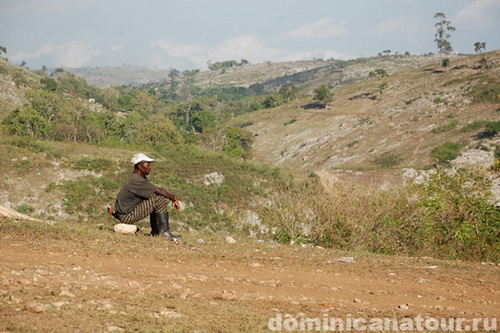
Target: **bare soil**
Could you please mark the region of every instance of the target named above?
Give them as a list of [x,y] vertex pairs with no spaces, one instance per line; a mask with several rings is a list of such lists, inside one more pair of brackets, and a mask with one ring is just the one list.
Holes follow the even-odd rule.
[[242,238],[233,244],[226,243],[223,236],[208,237],[186,232],[183,245],[146,236],[144,230],[135,235],[118,235],[105,228],[75,228],[71,233],[52,231],[52,226],[37,227],[38,222],[16,220],[0,217],[0,226],[3,231],[0,237],[0,332],[252,332],[269,331],[269,319],[288,315],[294,318],[344,318],[348,316],[366,318],[413,318],[417,316],[437,318],[496,318],[499,314],[499,266],[495,264],[437,260],[432,258],[414,258],[345,252],[310,246],[276,244],[268,240]]

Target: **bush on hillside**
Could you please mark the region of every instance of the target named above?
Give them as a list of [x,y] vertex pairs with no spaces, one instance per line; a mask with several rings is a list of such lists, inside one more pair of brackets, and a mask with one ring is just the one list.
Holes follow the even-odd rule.
[[225,142],[222,150],[231,156],[245,159],[249,157],[250,148],[252,144],[253,140],[251,133],[241,128],[237,127],[229,127],[224,130]]

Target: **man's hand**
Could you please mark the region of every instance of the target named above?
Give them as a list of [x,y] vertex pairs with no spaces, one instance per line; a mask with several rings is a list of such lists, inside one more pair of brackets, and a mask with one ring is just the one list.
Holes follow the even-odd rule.
[[180,208],[180,203],[177,198],[176,199],[172,201],[172,207],[175,212],[176,210],[176,213],[178,213],[181,207]]

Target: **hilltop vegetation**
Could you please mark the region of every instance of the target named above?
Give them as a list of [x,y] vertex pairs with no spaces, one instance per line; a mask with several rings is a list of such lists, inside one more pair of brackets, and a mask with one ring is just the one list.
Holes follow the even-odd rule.
[[[130,170],[127,160],[133,152],[143,151],[158,159],[151,181],[168,188],[184,199],[187,209],[174,220],[180,230],[207,233],[245,232],[287,243],[310,243],[349,250],[354,249],[393,254],[428,255],[451,258],[498,260],[499,211],[492,204],[491,180],[487,174],[498,170],[490,166],[488,170],[428,173],[426,183],[404,186],[398,181],[384,187],[352,188],[353,182],[338,182],[339,170],[351,175],[368,171],[403,173],[410,166],[423,173],[434,163],[447,167],[462,152],[473,149],[492,157],[498,153],[499,88],[497,84],[499,51],[487,54],[490,68],[478,68],[479,57],[452,57],[452,68],[444,69],[437,63],[422,65],[433,57],[378,57],[347,62],[315,62],[318,66],[290,75],[229,84],[214,84],[215,78],[238,77],[252,68],[270,74],[261,68],[273,64],[249,65],[212,70],[206,73],[186,73],[181,77],[173,75],[165,82],[140,86],[127,86],[98,89],[66,70],[31,72],[2,60],[0,70],[6,101],[0,112],[2,123],[1,166],[9,172],[1,185],[10,189],[1,200],[7,205],[41,218],[108,226],[114,222],[103,210],[113,202],[121,182]],[[213,173],[222,180],[220,184],[205,184],[206,177]],[[331,100],[310,94],[331,91]]]

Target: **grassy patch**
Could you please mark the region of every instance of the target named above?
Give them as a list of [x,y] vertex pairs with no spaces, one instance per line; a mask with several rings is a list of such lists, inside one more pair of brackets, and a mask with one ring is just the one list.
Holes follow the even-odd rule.
[[403,159],[400,155],[388,153],[384,153],[372,162],[381,168],[387,169],[388,168],[392,168],[397,166],[401,163]]
[[453,121],[445,125],[432,129],[432,133],[438,134],[450,131],[454,129],[458,126],[459,122],[456,120]]
[[18,213],[27,214],[32,213],[34,210],[35,209],[31,206],[26,204],[23,204],[16,207],[16,211],[20,212]]
[[81,170],[100,171],[108,170],[112,168],[113,164],[114,163],[110,160],[102,158],[95,158],[83,157],[83,158],[76,162],[75,165],[75,169]]
[[435,159],[439,163],[446,164],[458,157],[459,154],[464,145],[460,143],[447,142],[433,149],[430,153],[431,157]]
[[467,95],[473,99],[473,103],[498,103],[500,94],[500,83],[499,81],[485,76],[481,82],[472,86],[468,94]]
[[468,124],[461,128],[462,133],[463,132],[466,132],[475,131],[480,129],[484,127],[487,123],[488,122],[483,120],[479,120]]

